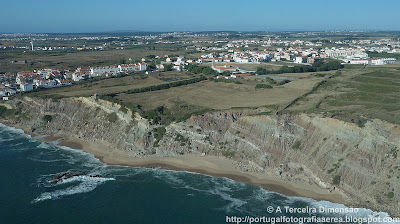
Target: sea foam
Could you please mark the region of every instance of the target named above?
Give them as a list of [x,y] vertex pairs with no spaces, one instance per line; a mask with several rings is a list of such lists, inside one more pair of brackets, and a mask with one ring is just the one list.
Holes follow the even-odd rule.
[[32,201],[32,203],[36,203],[42,201],[52,199],[54,200],[59,199],[65,196],[73,195],[77,194],[86,193],[92,191],[98,186],[102,184],[107,181],[111,181],[115,180],[114,178],[92,177],[88,176],[84,175],[86,176],[78,176],[70,178],[56,184],[56,185],[60,185],[68,183],[79,182],[80,182],[78,185],[69,187],[62,189],[50,192],[45,192],[43,193]]

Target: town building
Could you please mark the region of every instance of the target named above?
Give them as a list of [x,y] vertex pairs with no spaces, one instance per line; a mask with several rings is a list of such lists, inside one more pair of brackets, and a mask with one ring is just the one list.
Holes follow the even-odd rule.
[[21,91],[28,91],[33,90],[33,85],[31,83],[23,82],[21,84],[20,82],[20,87]]

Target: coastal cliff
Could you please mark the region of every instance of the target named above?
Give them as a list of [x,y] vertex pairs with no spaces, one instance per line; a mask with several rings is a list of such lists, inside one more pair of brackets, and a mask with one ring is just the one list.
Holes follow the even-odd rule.
[[236,167],[239,171],[260,173],[267,172],[290,181],[312,182],[323,188],[335,187],[352,198],[352,205],[388,212],[399,216],[400,197],[399,174],[400,170],[398,154],[400,147],[400,127],[380,120],[369,120],[361,127],[354,124],[314,114],[282,115],[264,115],[255,109],[236,109],[213,112],[193,116],[184,122],[173,123],[166,126],[156,125],[128,109],[123,110],[120,105],[101,100],[95,100],[91,98],[69,98],[56,100],[34,99],[26,97],[7,104],[6,109],[18,111],[18,116],[3,116],[0,120],[2,124],[26,127],[39,134],[58,134],[66,136],[72,136],[86,140],[104,142],[114,149],[129,152],[132,156],[140,158],[155,156],[168,157],[186,154],[224,156],[236,162]]

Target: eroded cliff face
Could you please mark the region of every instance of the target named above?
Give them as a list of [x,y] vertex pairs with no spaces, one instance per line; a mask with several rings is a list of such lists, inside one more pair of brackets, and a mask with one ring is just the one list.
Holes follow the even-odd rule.
[[[398,214],[400,188],[399,183],[400,161],[397,155],[400,148],[400,126],[377,120],[369,121],[363,127],[319,115],[304,114],[292,116],[258,115],[256,110],[233,110],[207,113],[200,116],[193,116],[185,122],[174,123],[165,127],[165,132],[156,145],[155,130],[156,126],[138,115],[132,115],[130,111],[125,113],[120,110],[119,106],[105,101],[98,101],[88,98],[73,98],[56,101],[24,98],[21,103],[15,102],[13,107],[19,107],[28,114],[29,120],[17,120],[10,119],[4,123],[16,122],[42,134],[60,133],[94,141],[101,140],[120,150],[131,151],[134,156],[141,157],[153,155],[162,156],[173,156],[188,153],[214,155],[230,157],[238,163],[238,169],[251,172],[270,172],[278,175],[282,172],[284,178],[295,179],[297,174],[302,173],[309,177],[308,181],[312,181],[323,187],[329,186],[334,182],[345,192],[354,198],[354,204],[377,210],[387,211],[393,214]],[[46,123],[43,119],[43,115],[51,115],[51,121]]]

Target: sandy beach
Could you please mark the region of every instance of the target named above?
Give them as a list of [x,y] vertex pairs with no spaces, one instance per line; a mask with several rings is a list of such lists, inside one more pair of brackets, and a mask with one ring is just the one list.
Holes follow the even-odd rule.
[[155,168],[155,167],[163,169],[183,171],[187,171],[219,177],[225,177],[237,181],[260,186],[267,190],[277,192],[287,196],[295,196],[311,198],[317,200],[321,200],[344,204],[349,204],[345,197],[338,190],[330,192],[326,189],[321,188],[315,184],[310,184],[299,182],[287,182],[272,174],[266,173],[244,172],[238,170],[235,166],[235,161],[223,157],[194,155],[182,155],[171,157],[153,157],[139,158],[132,156],[130,152],[125,152],[121,150],[113,149],[105,143],[101,142],[92,142],[76,138],[66,138],[62,136],[55,135],[41,140],[50,140],[62,139],[59,143],[59,145],[82,150],[91,154],[103,162],[110,165],[117,165],[137,167]]

